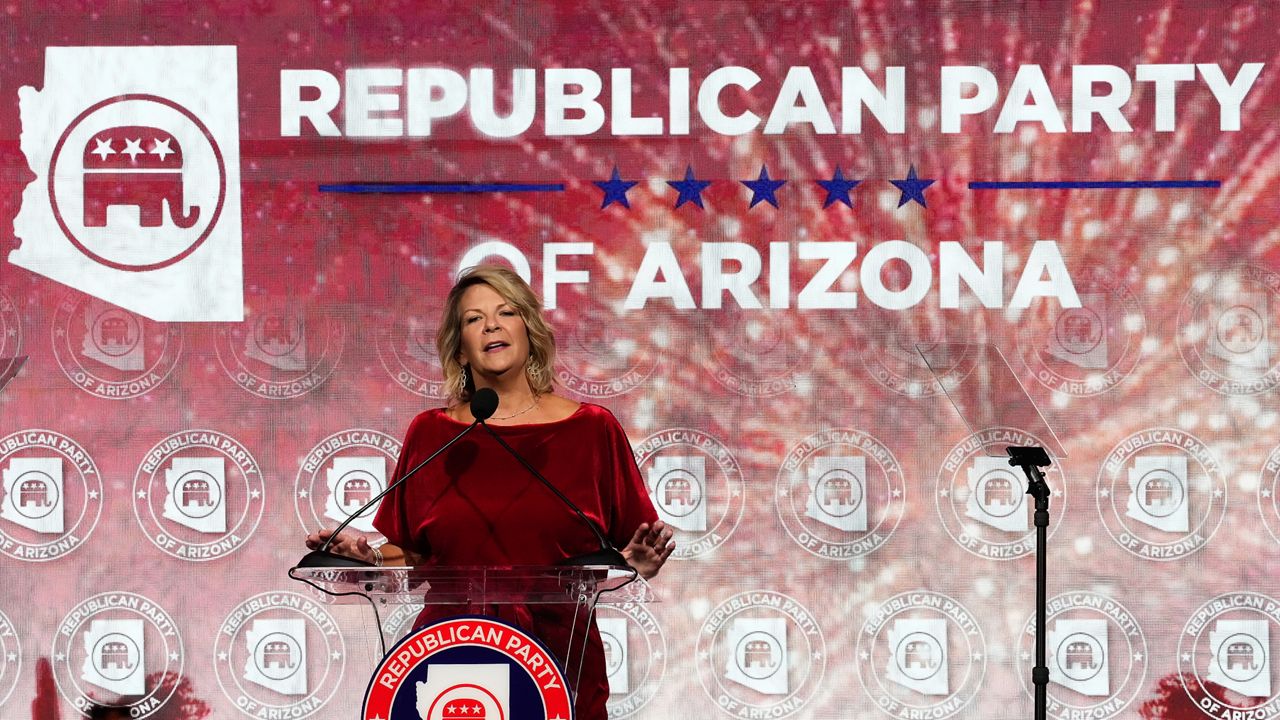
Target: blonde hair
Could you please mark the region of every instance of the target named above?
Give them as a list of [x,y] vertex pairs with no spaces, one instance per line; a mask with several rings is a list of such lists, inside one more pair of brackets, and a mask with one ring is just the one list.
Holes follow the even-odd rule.
[[446,298],[436,336],[436,345],[441,366],[444,372],[446,397],[463,402],[469,401],[474,388],[474,379],[469,372],[464,379],[463,368],[458,359],[461,349],[461,315],[459,309],[462,296],[468,288],[477,285],[487,285],[500,295],[522,318],[526,326],[529,344],[529,358],[524,369],[531,389],[536,396],[551,393],[554,386],[553,366],[556,350],[554,333],[543,317],[541,303],[529,285],[511,269],[497,265],[482,265],[463,269]]

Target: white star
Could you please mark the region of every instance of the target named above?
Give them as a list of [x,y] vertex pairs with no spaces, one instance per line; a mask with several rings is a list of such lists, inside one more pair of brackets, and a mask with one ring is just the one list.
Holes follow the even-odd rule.
[[341,652],[335,651],[331,653],[331,656],[333,660],[340,660],[342,656],[341,657]]
[[865,660],[869,660],[870,656],[868,652],[863,650],[860,654],[860,658],[865,661]]
[[1061,497],[1063,493],[1060,489],[1056,489],[1052,491],[1053,496],[1057,497]]
[[1262,489],[1264,490],[1261,490],[1261,496],[1265,498],[1269,498],[1272,494],[1270,490],[1266,489]]
[[147,497],[147,491],[145,490],[139,490],[137,493],[137,498],[140,499],[146,499]]
[[98,155],[104,162],[109,154],[115,154],[116,151],[112,148],[110,139],[95,139],[97,144],[92,152],[90,153]]
[[7,332],[7,336],[12,337],[16,337],[17,333],[16,329],[8,329]]
[[261,495],[260,491],[256,489],[255,489],[250,492],[250,497],[254,499],[258,499]]
[[97,490],[90,490],[88,493],[88,497],[92,500],[97,499],[99,494]]
[[741,494],[741,489],[737,487],[733,487],[731,490],[731,497],[739,497]]
[[1215,498],[1219,498],[1223,497],[1223,490],[1220,488],[1218,488],[1213,491],[1213,495]]
[[822,653],[820,652],[815,652],[813,653],[812,654],[812,659],[816,661],[817,660],[821,660],[822,658]]
[[308,496],[308,491],[304,489],[298,491],[298,497],[301,498],[307,498]]
[[482,711],[482,707],[477,704],[472,706],[472,711],[473,713],[478,714]]
[[219,654],[218,652],[218,657],[219,661],[226,661],[228,658],[228,654],[225,652],[220,652]]
[[778,492],[778,497],[781,498],[785,498],[788,496],[788,492],[784,489],[780,489]]
[[895,498],[901,497],[902,493],[899,489],[896,488],[892,490],[892,496]]
[[6,658],[8,662],[12,663],[17,661],[18,657],[16,653],[11,652],[7,654]]
[[1183,653],[1181,657],[1182,662],[1191,662],[1192,658],[1190,653]]
[[1143,662],[1143,654],[1139,652],[1135,652],[1133,655],[1134,662]]
[[660,651],[655,651],[652,656],[655,660],[662,659],[663,655],[664,654]]
[[982,653],[978,652],[977,653],[973,653],[972,658],[974,661],[978,661],[982,660],[983,656]]
[[373,718],[373,720],[386,720],[379,714]]
[[950,493],[949,489],[945,489],[940,490],[940,495],[945,498],[949,497]]
[[169,654],[169,661],[174,662],[178,661],[179,657],[177,653],[176,652],[172,652],[170,653]]
[[59,661],[59,662],[67,660],[65,654],[61,653],[57,653],[55,656],[55,660]]
[[140,146],[141,142],[141,138],[132,140],[127,139],[125,140],[126,146],[121,152],[129,155],[131,161],[136,162],[137,155],[145,153]]
[[1110,492],[1107,488],[1103,488],[1098,491],[1099,497],[1106,498],[1110,496]]
[[704,651],[700,652],[700,658],[705,660],[710,658],[709,657],[709,652],[707,651]]
[[170,149],[169,144],[170,140],[166,139],[166,140],[155,139],[150,153],[155,154],[160,156],[161,161],[164,161],[168,154],[175,154],[173,150]]

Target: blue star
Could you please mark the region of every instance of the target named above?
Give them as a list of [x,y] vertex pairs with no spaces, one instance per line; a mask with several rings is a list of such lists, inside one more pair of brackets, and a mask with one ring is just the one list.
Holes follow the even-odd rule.
[[753,195],[748,209],[753,208],[759,203],[765,201],[777,208],[778,204],[774,192],[788,181],[771,179],[768,174],[767,165],[763,165],[757,179],[739,181],[745,186],[752,190]]
[[897,207],[901,207],[910,201],[915,201],[924,207],[928,207],[923,194],[924,189],[934,183],[935,179],[922,179],[917,177],[916,170],[912,163],[907,176],[904,180],[890,180],[902,193]]
[[691,165],[687,165],[684,179],[677,181],[667,181],[668,185],[678,190],[679,195],[674,207],[678,208],[686,202],[691,202],[701,209],[705,209],[700,194],[712,182],[708,181],[696,180]]
[[623,181],[620,177],[618,169],[615,164],[609,181],[592,181],[595,185],[605,192],[601,206],[601,210],[616,202],[625,208],[630,209],[626,193],[629,189],[636,185],[639,181]]
[[860,181],[843,178],[841,167],[837,166],[833,177],[830,181],[817,180],[817,184],[827,190],[827,195],[823,205],[824,209],[838,201],[852,208],[852,203],[849,197],[849,193]]

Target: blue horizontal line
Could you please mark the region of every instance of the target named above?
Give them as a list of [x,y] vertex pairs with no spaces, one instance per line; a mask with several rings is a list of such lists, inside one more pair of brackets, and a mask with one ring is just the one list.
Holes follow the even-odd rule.
[[321,184],[318,189],[322,192],[351,193],[425,193],[432,194],[514,192],[560,192],[565,190],[565,184],[561,183],[377,183],[348,183],[346,184]]
[[1028,181],[1020,182],[978,181],[967,183],[970,190],[1032,189],[1119,189],[1142,188],[1220,188],[1221,180],[1136,180],[1134,181]]

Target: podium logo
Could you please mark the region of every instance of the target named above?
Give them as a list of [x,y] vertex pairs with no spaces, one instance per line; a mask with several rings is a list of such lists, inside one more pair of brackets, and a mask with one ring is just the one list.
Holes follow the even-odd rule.
[[[981,557],[996,559],[1014,559],[1035,552],[1035,533],[1030,523],[1031,503],[1025,493],[1026,481],[1020,470],[1008,466],[1004,448],[1008,446],[1046,445],[1038,437],[1013,428],[995,428],[970,435],[948,452],[938,474],[935,501],[943,526],[951,537],[964,549]],[[1043,471],[1052,491],[1049,535],[1053,535],[1067,512],[1068,500],[1062,462],[1057,462]]]
[[[1052,598],[1046,603],[1048,632],[1046,651],[1050,682],[1047,691],[1049,713],[1056,717],[1088,717],[1100,720],[1125,716],[1125,710],[1136,698],[1143,688],[1146,673],[1147,649],[1145,634],[1132,613],[1121,604],[1106,596],[1091,592],[1071,591]],[[1025,621],[1018,642],[1016,659],[1019,679],[1028,697],[1034,699],[1034,688],[1029,680],[1035,661],[1036,630],[1035,618],[1032,614]]]
[[144,395],[161,385],[175,368],[183,350],[183,335],[180,325],[163,325],[92,298],[69,295],[58,304],[53,325],[53,347],[55,358],[63,372],[77,387],[95,396],[108,399],[127,399]]
[[716,380],[726,388],[746,397],[766,397],[788,392],[796,386],[798,371],[805,356],[788,341],[791,328],[780,315],[727,308],[721,317],[710,326],[710,352]]
[[156,46],[148,47],[47,47],[44,89],[20,88],[21,148],[36,179],[26,187],[14,227],[23,244],[9,256],[12,263],[156,321],[239,321],[243,316],[236,49],[231,46]]
[[646,438],[635,447],[636,462],[646,477],[649,492],[660,518],[676,529],[678,545],[672,557],[686,559],[706,555],[725,543],[740,522],[745,507],[744,484],[740,466],[731,451],[717,438],[698,430],[675,428],[660,431]]
[[424,398],[442,399],[444,394],[443,374],[435,348],[436,324],[421,319],[429,313],[425,307],[419,307],[416,312],[399,313],[383,319],[377,337],[377,349],[380,361],[387,373],[404,389]]
[[1272,679],[1270,636],[1275,632],[1277,601],[1272,597],[1250,592],[1238,592],[1221,595],[1208,601],[1194,612],[1185,626],[1179,641],[1179,668],[1184,688],[1209,714],[1225,716],[1232,710],[1244,712],[1275,708],[1279,694]]
[[243,547],[256,530],[263,515],[265,488],[261,471],[252,454],[237,440],[225,434],[208,430],[190,430],[169,435],[147,452],[135,476],[133,491],[135,518],[152,543],[169,555],[183,560],[204,561],[222,558]]
[[561,386],[577,396],[592,399],[615,397],[631,391],[647,382],[661,364],[668,339],[665,330],[648,324],[634,313],[617,313],[609,307],[583,297],[573,309],[571,329],[557,358],[556,377]]
[[1180,306],[1178,316],[1178,347],[1184,362],[1203,384],[1222,394],[1241,395],[1265,392],[1280,385],[1280,360],[1277,356],[1275,331],[1280,293],[1280,274],[1269,269],[1252,265],[1236,265],[1197,279]]
[[220,688],[239,710],[250,717],[321,717],[320,709],[331,699],[341,683],[345,665],[345,644],[337,622],[326,609],[305,596],[289,592],[267,592],[249,598],[232,610],[223,621],[214,642],[215,674]]
[[[309,532],[343,521],[384,490],[394,471],[401,449],[400,442],[388,434],[368,429],[350,429],[335,433],[321,441],[307,453],[295,481],[295,508],[302,530]],[[369,540],[375,544],[385,542],[373,527],[372,522],[380,503],[376,503],[353,521],[349,528],[373,535]]]
[[926,717],[942,719],[959,714],[976,696],[985,673],[986,651],[984,636],[975,616],[964,606],[945,595],[924,591],[912,591],[897,595],[879,604],[862,627],[857,639],[858,675],[864,689],[881,710],[892,717]]
[[540,718],[567,720],[572,714],[572,701],[560,663],[539,642],[516,627],[486,616],[456,617],[419,628],[394,646],[378,665],[369,684],[360,716],[363,720],[436,720]]
[[777,477],[775,497],[779,517],[791,538],[805,550],[819,557],[842,559],[863,557],[885,545],[895,530],[903,515],[905,487],[901,465],[891,451],[875,437],[853,429],[832,429],[809,436],[788,451]]
[[270,399],[284,399],[300,397],[322,385],[334,371],[345,346],[345,328],[339,320],[327,313],[296,307],[287,299],[255,300],[264,307],[251,309],[246,323],[225,326],[220,330],[216,351],[223,369],[241,388],[257,396]]
[[21,645],[12,622],[4,613],[0,612],[0,706],[8,701],[16,686],[21,675],[23,659]]
[[244,668],[243,676],[245,680],[284,695],[304,695],[308,693],[306,672],[306,621],[301,618],[255,619],[246,631],[246,641],[249,651]]
[[1029,529],[1028,516],[1028,504],[1023,500],[1026,496],[1025,481],[1019,478],[1004,458],[980,456],[973,459],[967,471],[968,497],[966,508],[967,516],[996,529],[1009,532],[1025,532]]
[[1111,449],[1100,469],[1096,485],[1097,506],[1104,525],[1115,541],[1132,554],[1147,559],[1166,561],[1179,559],[1199,550],[1212,538],[1225,516],[1227,496],[1226,480],[1215,456],[1204,442],[1190,433],[1164,428],[1154,428],[1135,432]]
[[46,430],[31,429],[15,432],[0,439],[0,521],[0,552],[18,560],[45,561],[58,559],[78,548],[92,533],[100,517],[102,498],[102,483],[94,461],[83,447],[64,435]]
[[796,600],[780,593],[762,590],[744,592],[729,598],[711,610],[699,631],[697,645],[699,678],[705,690],[720,709],[735,717],[787,717],[801,712],[813,697],[825,671],[826,646],[824,636],[813,615]]
[[83,708],[106,693],[140,698],[133,703],[132,717],[145,718],[155,713],[169,701],[177,690],[177,683],[164,682],[166,678],[181,676],[184,663],[183,641],[170,614],[147,598],[133,593],[106,592],[84,600],[69,612],[60,623],[53,645],[54,677],[61,693],[74,707]]
[[601,636],[610,691],[608,706],[609,717],[618,720],[635,715],[652,700],[661,686],[665,674],[667,649],[665,636],[655,616],[642,604],[626,603],[619,605],[601,606],[597,608],[597,621]]

